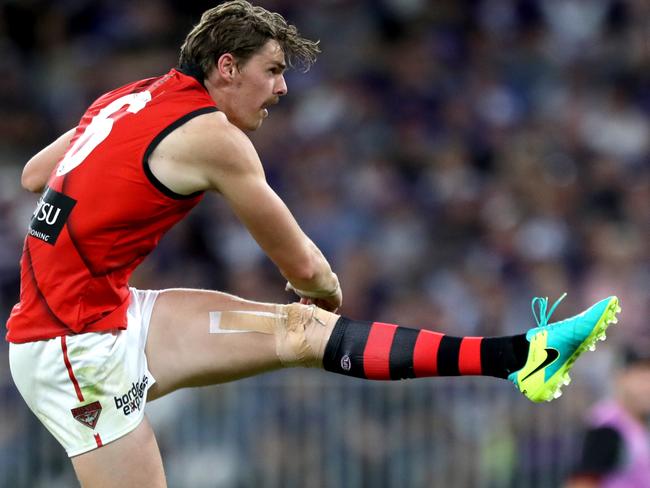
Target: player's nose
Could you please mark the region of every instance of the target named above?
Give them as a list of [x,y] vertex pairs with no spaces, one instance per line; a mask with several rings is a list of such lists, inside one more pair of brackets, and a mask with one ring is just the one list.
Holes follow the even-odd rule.
[[287,94],[288,90],[287,86],[286,81],[283,75],[280,75],[277,80],[274,89],[274,94],[278,96],[283,96]]

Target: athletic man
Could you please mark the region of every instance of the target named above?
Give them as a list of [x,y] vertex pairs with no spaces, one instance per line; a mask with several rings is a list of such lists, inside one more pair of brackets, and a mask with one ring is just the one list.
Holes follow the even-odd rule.
[[[538,326],[519,336],[495,338],[459,338],[382,323],[356,322],[335,315],[343,300],[339,282],[322,253],[304,234],[282,201],[267,184],[259,157],[244,132],[257,129],[268,114],[268,108],[288,92],[282,72],[295,61],[309,67],[318,51],[317,43],[305,39],[279,15],[237,0],[206,11],[181,48],[179,67],[162,76],[132,83],[102,96],[89,107],[77,126],[37,154],[25,166],[22,183],[27,190],[43,193],[32,218],[21,261],[21,295],[9,318],[10,364],[15,383],[31,409],[65,448],[82,486],[165,486],[164,470],[154,435],[143,413],[144,403],[179,388],[219,383],[282,367],[309,366],[358,377],[385,380],[427,376],[471,374],[508,378],[532,401],[556,398],[577,355],[600,339],[619,307],[616,297],[607,298],[576,317],[548,326],[547,300],[538,299]],[[200,201],[204,191],[218,191],[276,266],[302,303],[279,305],[251,302],[221,292],[197,290],[142,291],[128,288],[129,275],[169,229]]]

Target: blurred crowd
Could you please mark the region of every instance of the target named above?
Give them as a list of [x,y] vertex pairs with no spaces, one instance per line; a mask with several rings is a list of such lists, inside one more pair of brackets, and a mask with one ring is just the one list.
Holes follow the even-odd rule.
[[[620,324],[607,343],[650,342],[650,226],[650,8],[646,0],[489,0],[439,1],[412,0],[259,0],[259,5],[281,12],[308,37],[319,39],[323,54],[309,73],[288,72],[289,94],[271,112],[261,129],[252,135],[269,179],[306,231],[330,259],[341,280],[344,296],[343,314],[358,319],[376,319],[461,335],[515,334],[531,326],[530,298],[570,293],[556,312],[559,319],[607,295],[617,294],[623,307]],[[88,104],[101,93],[136,79],[159,75],[175,65],[180,44],[197,17],[215,2],[168,0],[60,0],[6,0],[0,4],[0,314],[2,323],[18,298],[20,250],[36,197],[19,189],[20,168],[33,153],[76,124]],[[144,289],[180,286],[222,289],[255,300],[289,302],[281,277],[219,198],[209,195],[184,223],[173,229],[139,271],[132,284]],[[588,384],[600,385],[610,357],[606,349],[579,372]],[[12,390],[6,359],[1,359],[0,388]]]

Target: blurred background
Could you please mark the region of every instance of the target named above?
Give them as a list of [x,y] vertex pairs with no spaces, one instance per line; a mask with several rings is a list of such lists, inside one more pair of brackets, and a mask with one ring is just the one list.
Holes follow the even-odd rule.
[[[458,335],[494,335],[520,333],[533,325],[530,298],[570,293],[554,314],[561,319],[610,294],[619,295],[623,308],[620,322],[597,352],[577,364],[571,386],[560,401],[536,407],[528,403],[508,384],[492,379],[438,379],[386,384],[336,377],[317,371],[283,371],[227,385],[176,393],[147,407],[155,424],[171,487],[391,487],[560,487],[578,453],[585,413],[593,401],[608,395],[620,345],[648,343],[650,307],[650,4],[645,0],[313,0],[259,1],[255,3],[281,13],[307,36],[321,41],[322,55],[309,73],[288,72],[289,93],[252,137],[273,186],[333,264],[343,288],[345,316],[391,322]],[[74,125],[95,96],[133,80],[163,74],[176,64],[178,48],[201,12],[219,2],[167,0],[58,0],[1,0],[0,5],[0,323],[18,298],[20,250],[37,197],[20,189],[20,170],[30,156]],[[168,235],[131,282],[141,288],[189,287],[216,288],[261,301],[288,302],[283,280],[224,204],[211,195]],[[0,487],[75,487],[74,475],[65,454],[26,407],[10,379],[6,343],[0,343]]]

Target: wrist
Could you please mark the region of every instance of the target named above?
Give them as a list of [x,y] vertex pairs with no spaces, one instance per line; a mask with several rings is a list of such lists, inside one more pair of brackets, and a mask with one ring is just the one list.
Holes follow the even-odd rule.
[[332,272],[333,280],[333,284],[329,284],[328,286],[323,286],[313,289],[297,288],[290,282],[287,283],[287,289],[292,291],[302,298],[324,298],[336,295],[340,292],[340,284],[336,274]]

